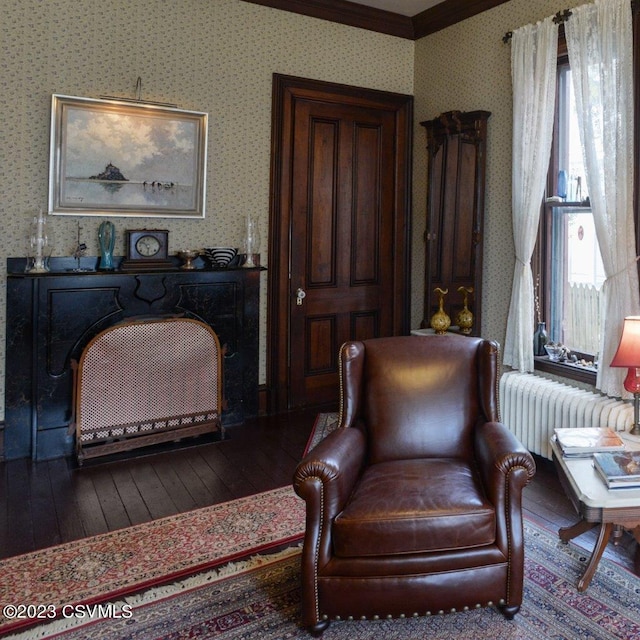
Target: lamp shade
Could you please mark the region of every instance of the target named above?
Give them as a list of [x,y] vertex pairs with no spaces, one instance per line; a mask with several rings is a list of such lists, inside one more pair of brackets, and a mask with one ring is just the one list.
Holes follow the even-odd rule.
[[640,368],[640,316],[629,316],[624,319],[623,331],[617,351],[610,365],[612,367]]

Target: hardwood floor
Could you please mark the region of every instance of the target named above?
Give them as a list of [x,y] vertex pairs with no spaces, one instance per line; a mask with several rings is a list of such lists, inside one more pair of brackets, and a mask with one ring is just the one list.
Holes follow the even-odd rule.
[[[318,409],[260,418],[227,430],[228,438],[220,442],[205,442],[166,446],[147,455],[138,452],[77,467],[73,459],[60,459],[35,463],[25,459],[0,463],[0,558],[4,558],[256,493],[288,484],[307,443]],[[577,516],[561,488],[552,462],[536,456],[537,474],[524,493],[523,508],[531,518],[553,531],[575,522]],[[625,533],[618,545],[609,544],[604,554],[633,571],[635,542],[630,534]],[[576,538],[577,543],[590,550],[596,542],[595,530]]]

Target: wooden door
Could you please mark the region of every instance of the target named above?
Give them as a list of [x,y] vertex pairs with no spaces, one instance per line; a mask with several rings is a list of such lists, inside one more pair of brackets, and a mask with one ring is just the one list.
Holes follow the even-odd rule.
[[411,97],[277,76],[274,80],[274,147],[269,257],[271,364],[272,409],[280,410],[338,401],[338,350],[343,341],[406,333],[408,326],[409,197]]

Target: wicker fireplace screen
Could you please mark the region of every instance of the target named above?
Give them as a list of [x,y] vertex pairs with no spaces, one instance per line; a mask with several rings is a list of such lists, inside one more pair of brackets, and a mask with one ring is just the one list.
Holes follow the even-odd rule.
[[134,321],[115,325],[101,332],[90,341],[75,367],[74,396],[76,451],[80,464],[84,459],[216,431],[225,437],[221,422],[222,356],[219,341],[214,331],[205,323],[185,318],[166,318],[157,320]]

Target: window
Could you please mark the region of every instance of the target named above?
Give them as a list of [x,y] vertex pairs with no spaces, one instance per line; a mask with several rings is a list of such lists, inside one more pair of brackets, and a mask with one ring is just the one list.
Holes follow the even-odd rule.
[[594,219],[591,212],[571,79],[571,70],[565,56],[559,60],[558,70],[556,118],[552,153],[538,241],[537,260],[536,295],[540,304],[541,319],[546,321],[550,339],[566,346],[579,362],[596,362],[599,345],[600,313],[600,294],[605,275],[595,230]]

